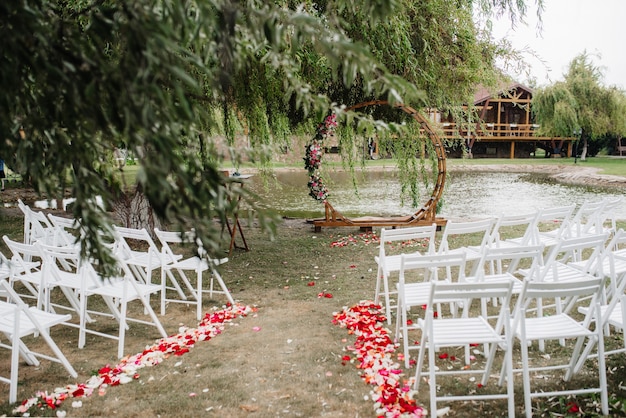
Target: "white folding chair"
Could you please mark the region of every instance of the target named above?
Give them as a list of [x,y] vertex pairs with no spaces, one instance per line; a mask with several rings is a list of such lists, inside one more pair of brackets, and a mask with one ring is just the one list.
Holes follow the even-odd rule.
[[[116,259],[119,270],[119,275],[115,277],[103,277],[98,274],[90,261],[82,258],[78,247],[62,247],[48,246],[37,243],[44,255],[44,270],[48,278],[48,287],[60,288],[70,302],[70,307],[63,307],[76,310],[79,317],[79,324],[71,323],[65,324],[79,329],[78,348],[84,348],[87,334],[118,340],[118,358],[123,357],[126,331],[129,327],[128,322],[154,326],[162,337],[168,336],[150,304],[150,296],[161,291],[161,285],[146,283],[139,281],[122,260]],[[116,334],[103,331],[95,317],[111,318],[116,322],[118,331]],[[137,316],[130,316],[128,312],[128,305],[135,301],[139,301],[143,307],[145,319]],[[97,301],[91,305],[87,303],[95,296],[101,297],[107,309],[95,309]],[[64,264],[70,264],[78,266],[70,270],[65,270],[60,267]],[[53,307],[62,308],[57,303]]]
[[115,226],[115,251],[118,257],[127,264],[134,275],[140,280],[146,283],[151,283],[153,270],[160,268],[162,263],[160,251],[145,228],[139,229]]
[[[607,235],[601,234],[590,236],[584,236],[580,238],[561,239],[549,252],[546,257],[545,264],[538,270],[537,281],[549,283],[553,282],[562,283],[604,277],[599,268],[598,258],[602,251]],[[536,301],[537,316],[542,316],[547,308],[555,308],[557,313],[564,313],[569,314],[581,300],[579,297],[562,299],[558,296],[546,304],[541,298]],[[575,254],[585,254],[586,258],[583,266],[574,267],[570,265],[571,261],[577,259]],[[603,286],[600,302],[605,302],[607,297]],[[544,351],[544,341],[539,339],[539,349]],[[566,342],[561,340],[562,345]]]
[[[514,311],[512,329],[513,337],[520,340],[521,363],[522,369],[513,371],[522,373],[523,377],[525,413],[527,417],[532,417],[532,400],[539,397],[556,397],[595,393],[600,393],[602,413],[608,416],[608,399],[604,351],[603,328],[600,321],[601,317],[599,299],[604,279],[592,277],[591,278],[569,281],[525,281]],[[589,357],[595,346],[599,365],[593,367],[598,373],[598,386],[589,388],[589,382],[585,382],[581,387],[571,389],[553,390],[549,388],[534,388],[531,373],[541,375],[554,370],[565,370],[564,380],[569,381]],[[556,364],[549,362],[547,356],[541,356],[541,364],[536,364],[528,353],[532,342],[546,340],[575,340],[569,362],[565,364]],[[582,322],[562,310],[539,315],[529,313],[527,308],[537,300],[554,299],[579,300],[591,296],[588,312]],[[506,375],[506,371],[501,374],[501,383]],[[552,379],[550,385],[555,386]]]
[[601,200],[599,201],[586,201],[582,203],[580,207],[576,209],[569,224],[569,229],[566,233],[566,236],[571,238],[604,233],[602,223],[603,222],[602,215],[604,208],[607,204],[607,200]]
[[[500,247],[518,245],[528,245],[532,243],[533,236],[538,212],[534,212],[519,214],[501,215],[497,217],[489,237],[488,246],[493,247]],[[503,234],[507,236],[511,239],[515,239],[515,241],[502,239]]]
[[78,245],[80,223],[76,219],[54,215],[50,213],[47,216],[54,229],[54,233],[52,245],[63,246]]
[[602,271],[602,264],[600,258],[603,252],[608,236],[607,234],[596,234],[573,238],[562,238],[558,242],[546,255],[540,276],[540,280],[545,281],[562,281],[578,279],[586,275],[602,277],[604,273]]
[[[43,293],[43,309],[52,312],[59,309],[73,311],[78,315],[82,315],[80,298],[81,290],[99,286],[100,284],[93,275],[88,275],[80,268],[83,263],[80,247],[76,246],[60,246],[47,245],[37,242],[34,246],[42,258],[42,271],[43,279],[39,287],[41,293]],[[69,304],[63,304],[58,298],[53,304],[51,297],[52,289],[59,289],[64,295]],[[86,321],[93,322],[92,318],[87,314]]]
[[[224,294],[231,304],[236,304],[217,269],[218,266],[227,262],[229,258],[216,259],[210,258],[206,253],[199,242],[195,241],[193,232],[189,231],[184,233],[169,231],[162,231],[155,227],[155,233],[161,244],[162,257],[163,263],[161,269],[161,314],[165,315],[166,302],[196,304],[197,310],[197,319],[200,320],[202,316],[202,300],[204,291],[203,280],[203,272],[210,271],[210,280],[208,292],[211,298],[213,293]],[[198,246],[197,255],[186,257],[173,251],[170,244],[182,244],[184,243],[194,243]],[[181,299],[172,299],[167,296],[167,291],[174,289]],[[195,301],[190,301],[177,279],[180,279]],[[196,276],[196,285],[192,285],[190,280],[185,272],[193,272]],[[215,279],[222,290],[215,290],[214,285]],[[167,285],[168,278],[173,286]]]
[[400,258],[402,253],[425,254],[433,254],[435,251],[435,238],[437,229],[437,225],[434,223],[430,225],[405,228],[391,229],[381,228],[380,237],[379,255],[374,257],[377,264],[377,270],[376,287],[374,299],[374,303],[379,303],[381,295],[385,298],[385,312],[388,323],[391,323],[391,312],[392,306],[391,299],[391,295],[397,292],[389,288],[389,275],[400,270]]
[[[438,402],[477,401],[484,400],[507,399],[508,417],[515,417],[514,384],[512,372],[512,343],[510,329],[509,301],[511,296],[512,282],[484,283],[455,283],[431,282],[425,317],[418,320],[422,331],[419,347],[415,385],[417,391],[423,374],[427,375],[430,388],[430,416],[434,418],[438,417]],[[475,361],[471,367],[455,366],[450,367],[438,366],[436,352],[442,348],[464,346],[467,365],[470,357],[469,348],[471,344],[482,344],[488,346],[489,350],[486,354],[484,368],[480,369]],[[483,298],[493,298],[503,300],[497,316],[497,321],[494,326],[484,317],[478,314],[479,309],[472,309],[472,301],[479,301]],[[503,375],[507,376],[499,382],[500,386],[506,379],[506,391],[496,390],[485,393],[497,350],[503,351]],[[435,306],[451,302],[460,303],[463,307],[462,316],[454,318],[440,318],[435,315]],[[458,376],[455,385],[460,388],[460,394],[439,393],[437,376]],[[469,379],[464,382],[461,376],[481,374],[481,390],[476,390],[476,383]],[[424,359],[428,350],[428,374],[423,371]]]
[[[122,357],[124,352],[126,331],[128,327],[128,322],[132,322],[156,327],[161,337],[168,337],[166,332],[150,304],[150,296],[161,291],[161,285],[140,282],[122,260],[117,260],[121,271],[118,277],[96,277],[93,281],[100,281],[101,285],[88,288],[84,287],[81,290],[81,307],[79,341],[79,348],[83,348],[86,341],[86,334],[90,334],[113,339],[118,341],[118,358]],[[103,298],[118,323],[118,335],[111,334],[87,327],[87,299],[92,296],[99,296]],[[143,306],[144,315],[148,315],[149,319],[143,319],[135,316],[131,317],[128,313],[128,304],[134,301],[139,301]],[[84,262],[81,267],[82,274],[98,276],[90,263]]]
[[[601,323],[605,328],[605,336],[610,335],[611,328],[621,332],[622,336],[623,346],[612,350],[605,350],[605,356],[626,352],[626,295],[624,294],[626,287],[626,269],[620,270],[613,268],[608,276],[608,280],[612,283],[610,295],[607,302],[600,305]],[[624,256],[616,256],[612,261],[616,261],[626,266],[626,255]],[[578,306],[578,312],[582,314],[587,315],[589,311],[589,306]]]
[[603,228],[603,232],[613,233],[618,230],[616,224],[618,217],[618,209],[622,208],[625,200],[623,196],[620,196],[616,198],[605,198],[604,200],[605,204],[602,211],[600,215],[600,221]]
[[[533,238],[530,244],[542,244],[546,247],[554,246],[561,238],[566,237],[572,214],[576,206],[573,204],[571,205],[546,208],[538,210],[533,229]],[[506,241],[520,242],[520,238],[513,238]]]
[[594,259],[599,265],[590,265],[588,258],[577,261],[568,262],[568,266],[579,269],[583,271],[592,271],[599,275],[603,274],[611,279],[608,285],[608,291],[607,296],[610,296],[615,289],[617,282],[617,278],[621,277],[626,271],[626,231],[619,229],[613,235],[601,252],[599,256]]
[[[464,253],[466,256],[466,262],[473,265],[469,273],[473,275],[478,267],[476,262],[480,259],[484,249],[489,243],[490,236],[495,220],[494,218],[489,218],[480,220],[466,221],[448,221],[444,227],[440,244],[436,252],[439,254],[453,254]],[[451,238],[457,238],[464,234],[468,239],[472,239],[476,243],[471,242],[466,245],[453,247],[451,244]]]
[[[39,365],[38,357],[62,364],[72,378],[77,378],[77,373],[49,334],[49,328],[66,322],[72,317],[68,315],[62,315],[41,311],[34,307],[28,307],[11,287],[6,280],[0,280],[0,294],[8,300],[0,302],[0,332],[10,341],[6,344],[0,341],[0,347],[11,350],[11,369],[9,377],[0,376],[1,381],[9,384],[9,402],[14,404],[17,400],[17,395],[19,371],[19,361],[20,355],[29,365]],[[44,339],[51,351],[52,355],[33,351],[25,345],[21,339],[28,336],[36,336]]]
[[9,281],[12,286],[17,282],[21,283],[28,293],[21,293],[20,296],[24,298],[37,300],[36,305],[39,309],[47,310],[45,306],[46,294],[43,290],[43,286],[45,286],[45,277],[41,269],[42,265],[41,253],[37,247],[33,244],[26,244],[11,240],[8,236],[4,235],[3,240],[11,252],[11,266],[9,270]]
[[[412,307],[420,307],[427,304],[429,296],[430,282],[439,280],[441,274],[446,277],[445,282],[450,282],[456,279],[457,282],[463,282],[465,271],[465,253],[455,254],[401,254],[399,281],[397,285],[398,301],[396,320],[396,339],[401,338],[403,342],[403,350],[405,367],[409,367],[410,350],[419,348],[416,344],[409,342],[409,332],[419,329],[418,323],[414,321],[409,322],[408,314]],[[450,307],[452,315],[456,314],[456,307],[453,303]],[[442,307],[438,306],[438,313],[443,316]],[[446,274],[437,272],[440,269],[446,270]]]
[[24,215],[24,243],[31,244],[38,240],[46,243],[52,243],[54,238],[55,230],[49,220],[43,212],[33,210],[20,199],[18,199],[18,206]]
[[[543,260],[543,245],[513,245],[515,246],[494,247],[488,246],[483,252],[476,275],[464,277],[466,282],[482,282],[489,283],[512,282],[512,294],[519,294],[522,288],[524,277],[517,272],[517,267],[521,262],[526,268],[525,272],[527,280],[535,280],[538,278],[539,270]],[[482,302],[483,316],[487,317],[486,297]]]

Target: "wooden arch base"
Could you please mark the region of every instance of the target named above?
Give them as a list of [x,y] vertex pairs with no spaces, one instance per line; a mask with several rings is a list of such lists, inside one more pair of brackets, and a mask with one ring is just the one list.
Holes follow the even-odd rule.
[[[325,204],[325,217],[306,221],[313,224],[316,232],[320,232],[322,227],[358,227],[363,231],[370,231],[375,227],[403,227],[436,224],[440,227],[446,224],[446,220],[435,216],[438,202],[442,195],[444,188],[446,176],[446,163],[445,150],[441,141],[426,119],[416,110],[402,104],[397,104],[392,106],[403,111],[419,122],[422,130],[426,133],[433,144],[436,155],[438,174],[432,195],[425,205],[412,215],[399,217],[381,217],[369,216],[354,218],[348,218],[335,209],[327,200]],[[387,101],[376,100],[357,104],[346,110],[353,110],[374,105],[389,105]]]

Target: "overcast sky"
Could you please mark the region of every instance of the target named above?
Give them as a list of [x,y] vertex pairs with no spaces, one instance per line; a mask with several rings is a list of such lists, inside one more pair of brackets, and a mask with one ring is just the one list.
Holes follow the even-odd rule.
[[[496,39],[507,37],[517,49],[531,49],[544,61],[543,63],[529,54],[525,55],[532,67],[531,74],[541,86],[561,80],[572,59],[586,50],[595,65],[601,68],[604,75],[603,83],[607,86],[613,85],[626,90],[626,0],[544,0],[545,8],[542,15],[543,23],[543,30],[537,34],[536,8],[533,0],[527,0],[529,8],[525,24],[519,24],[512,30],[510,20],[504,18],[494,23],[493,33]],[[517,76],[519,82],[527,82],[525,75]]]

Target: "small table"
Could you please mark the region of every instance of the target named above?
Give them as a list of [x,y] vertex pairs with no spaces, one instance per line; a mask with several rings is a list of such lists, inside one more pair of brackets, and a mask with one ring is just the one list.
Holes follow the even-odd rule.
[[[230,257],[234,248],[238,248],[249,252],[249,248],[244,234],[243,229],[239,220],[239,214],[236,208],[233,218],[233,223],[232,228],[228,217],[226,217],[226,225],[230,235],[230,241],[228,255]],[[234,185],[238,185],[243,188],[246,180],[252,177],[252,175],[229,175],[230,180],[234,180],[230,184]],[[236,245],[236,237],[238,231],[243,243],[242,247]],[[241,198],[241,194],[237,199],[237,207]]]

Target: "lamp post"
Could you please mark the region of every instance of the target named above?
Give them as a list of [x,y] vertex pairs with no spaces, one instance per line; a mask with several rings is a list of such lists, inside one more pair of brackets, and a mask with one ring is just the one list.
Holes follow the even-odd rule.
[[573,133],[576,138],[575,151],[574,149],[575,154],[575,158],[574,163],[577,164],[578,145],[579,143],[580,137],[582,133],[582,129],[580,128],[573,130]]

